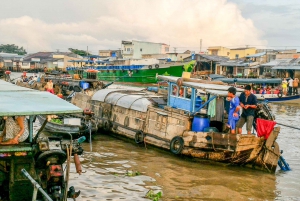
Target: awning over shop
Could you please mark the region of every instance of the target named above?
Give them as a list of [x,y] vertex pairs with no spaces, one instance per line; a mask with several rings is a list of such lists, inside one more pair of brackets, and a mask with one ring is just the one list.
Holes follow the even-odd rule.
[[263,56],[267,53],[266,52],[262,52],[260,53],[259,53],[251,55],[247,55],[246,58],[254,58]]
[[272,70],[300,70],[300,66],[274,66],[276,67],[272,67]]
[[11,60],[6,60],[8,59],[5,60],[3,61],[8,63],[13,61]]

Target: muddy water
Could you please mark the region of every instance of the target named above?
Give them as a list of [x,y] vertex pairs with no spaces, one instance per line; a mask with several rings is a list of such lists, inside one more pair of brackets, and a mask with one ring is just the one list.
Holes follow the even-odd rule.
[[[300,134],[299,130],[282,127],[278,141],[282,150],[285,151],[283,155],[293,170],[289,172],[283,172],[279,170],[274,174],[270,174],[245,168],[228,166],[206,162],[198,162],[185,158],[175,156],[166,151],[159,150],[148,146],[139,146],[133,143],[116,139],[111,136],[99,133],[93,142],[93,151],[89,152],[91,146],[87,143],[83,144],[86,151],[81,157],[83,169],[84,173],[80,176],[76,175],[72,165],[71,179],[70,184],[81,190],[80,200],[146,200],[143,196],[151,189],[163,192],[163,200],[254,200],[300,200],[300,166]],[[293,106],[273,105],[272,109],[276,116],[278,122],[294,126],[299,126],[300,106]],[[142,175],[133,177],[126,176],[126,171],[138,171]]]
[[[80,158],[82,162],[83,174],[79,176],[75,171],[74,165],[71,166],[71,174],[70,185],[75,186],[77,190],[81,190],[80,197],[76,200],[134,200],[141,201],[150,199],[143,198],[149,189],[162,192],[164,197],[160,200],[184,200],[188,201],[201,200],[300,200],[300,131],[282,126],[280,134],[277,141],[284,152],[283,156],[289,164],[293,171],[283,172],[279,170],[274,174],[270,174],[245,168],[235,167],[205,162],[196,162],[189,159],[175,156],[166,151],[162,151],[148,146],[139,146],[133,143],[123,141],[101,133],[97,134],[92,144],[94,149],[90,152],[90,146],[87,142],[83,144],[85,152]],[[276,117],[276,121],[280,123],[300,128],[300,106],[277,104],[273,104],[272,109]],[[140,172],[142,175],[133,177],[127,176],[127,171]]]

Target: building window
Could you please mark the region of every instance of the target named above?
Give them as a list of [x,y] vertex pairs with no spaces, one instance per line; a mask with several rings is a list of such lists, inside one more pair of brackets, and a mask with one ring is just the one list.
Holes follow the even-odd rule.
[[127,48],[127,51],[130,51],[130,48]]
[[165,47],[165,52],[169,52],[169,47]]
[[140,52],[142,52],[142,48],[140,48]]

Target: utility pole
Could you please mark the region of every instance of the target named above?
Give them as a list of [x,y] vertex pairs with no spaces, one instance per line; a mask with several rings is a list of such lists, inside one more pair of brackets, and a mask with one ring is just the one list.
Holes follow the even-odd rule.
[[199,52],[201,55],[202,45],[202,39],[200,39],[200,52]]
[[88,45],[87,47],[87,52],[86,53],[88,57]]
[[58,53],[59,51],[59,49],[55,49],[57,50]]

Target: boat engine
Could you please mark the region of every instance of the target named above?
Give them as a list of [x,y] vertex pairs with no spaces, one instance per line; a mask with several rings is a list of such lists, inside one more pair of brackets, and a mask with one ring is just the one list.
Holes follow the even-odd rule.
[[[35,165],[37,169],[37,174],[39,178],[39,182],[44,190],[48,193],[53,200],[61,200],[67,190],[65,187],[67,182],[63,168],[63,164],[69,159],[68,155],[71,151],[74,157],[83,154],[83,149],[82,149],[78,140],[74,140],[72,144],[70,144],[70,140],[64,140],[60,137],[41,137],[37,139],[37,151],[35,155]],[[75,192],[74,187],[70,188]],[[76,164],[76,168],[80,165]],[[80,194],[78,192],[77,196]]]

